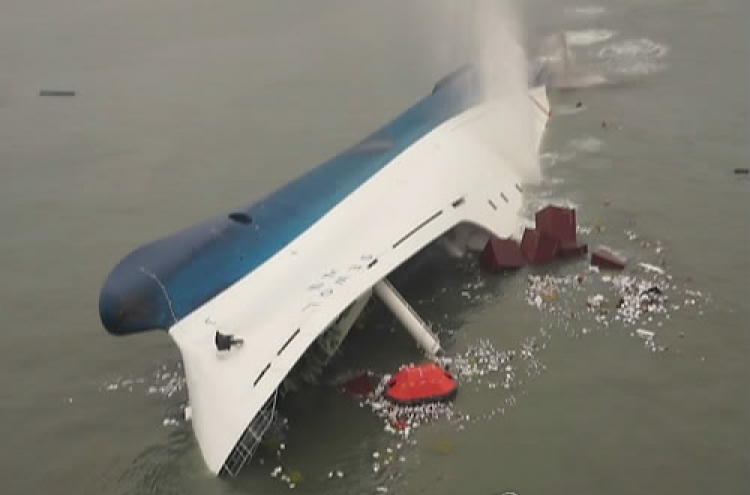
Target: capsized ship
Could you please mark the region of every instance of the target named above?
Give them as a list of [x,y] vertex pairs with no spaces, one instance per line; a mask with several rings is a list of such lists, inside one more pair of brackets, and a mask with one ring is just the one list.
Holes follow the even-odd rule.
[[273,418],[277,398],[304,358],[317,351],[328,356],[337,348],[372,297],[379,298],[430,357],[440,354],[440,343],[424,321],[387,280],[390,274],[425,247],[437,241],[456,257],[483,245],[488,236],[508,237],[517,232],[529,165],[517,151],[517,127],[526,124],[536,153],[549,116],[544,70],[531,70],[528,87],[511,105],[528,117],[522,124],[509,117],[507,99],[488,96],[485,80],[475,66],[466,65],[442,78],[423,99],[367,138],[261,200],[156,240],[132,251],[107,276],[100,293],[100,315],[103,326],[113,335],[126,335],[158,329],[166,330],[180,350],[186,378],[194,432],[207,467],[214,474],[235,475],[254,453]]

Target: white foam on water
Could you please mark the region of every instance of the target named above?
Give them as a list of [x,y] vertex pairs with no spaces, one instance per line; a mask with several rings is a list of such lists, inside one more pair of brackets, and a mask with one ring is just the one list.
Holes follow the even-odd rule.
[[[572,161],[582,153],[593,154],[599,153],[604,147],[605,143],[601,140],[592,136],[586,136],[574,139],[565,144],[559,152],[551,152],[545,153],[540,157],[542,169],[546,171],[556,166]],[[548,182],[548,184],[554,184],[554,182]]]
[[554,152],[546,152],[540,155],[540,164],[543,170],[550,169],[558,164],[559,154]]
[[570,142],[568,146],[574,150],[579,151],[586,153],[596,153],[600,152],[604,145],[603,141],[599,139],[589,136],[581,138],[575,139]]
[[588,18],[601,16],[606,12],[606,8],[602,6],[592,5],[586,6],[576,6],[568,7],[564,10],[567,14],[572,15],[579,17],[588,17]]
[[602,48],[599,52],[599,56],[605,58],[612,58],[625,57],[636,58],[640,57],[651,58],[663,58],[668,52],[668,47],[651,40],[644,38],[639,39],[630,39],[616,42]]
[[122,377],[118,377],[101,384],[99,388],[101,392],[114,392],[118,391],[135,392],[140,392],[149,395],[159,395],[168,398],[183,391],[186,386],[184,374],[180,363],[171,370],[164,364],[154,372],[150,378],[142,377],[132,378]]
[[567,149],[566,149],[559,153],[557,160],[558,163],[564,163],[572,161],[576,156],[575,150]]
[[612,38],[616,34],[614,31],[603,29],[588,29],[590,30],[568,31],[566,33],[566,37],[568,45],[573,46],[586,46],[604,42]]
[[610,71],[623,74],[640,75],[649,74],[661,70],[664,65],[664,60],[669,53],[669,47],[646,38],[639,39],[628,39],[605,45],[598,50],[596,57],[603,61]]

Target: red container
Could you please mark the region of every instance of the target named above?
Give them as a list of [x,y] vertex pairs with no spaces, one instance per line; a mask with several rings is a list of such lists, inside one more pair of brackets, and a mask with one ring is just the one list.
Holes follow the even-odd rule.
[[557,239],[535,229],[526,228],[521,242],[521,250],[528,263],[533,264],[543,264],[555,261],[559,253],[560,243]]
[[588,246],[586,243],[578,244],[577,242],[569,243],[563,242],[560,247],[560,253],[561,257],[566,258],[584,255],[588,252]]
[[488,241],[480,256],[480,265],[482,269],[488,272],[496,273],[505,269],[514,269],[519,268],[525,265],[526,261],[521,251],[520,245],[516,240],[510,239],[502,239],[492,236]]
[[592,252],[591,260],[591,264],[602,268],[619,270],[624,268],[626,264],[626,260],[605,249],[600,249],[593,253]]
[[550,205],[548,205],[535,214],[536,229],[541,232],[557,240],[562,244],[577,244],[576,239],[576,213],[574,209]]

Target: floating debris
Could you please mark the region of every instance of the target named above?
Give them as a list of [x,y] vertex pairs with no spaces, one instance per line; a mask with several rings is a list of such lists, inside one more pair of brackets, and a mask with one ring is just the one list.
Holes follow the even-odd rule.
[[597,294],[588,298],[587,299],[587,305],[591,308],[597,309],[601,307],[605,300],[604,296],[601,294]]
[[654,332],[650,331],[640,328],[639,327],[636,331],[636,335],[637,335],[642,338],[647,339],[653,339],[654,335]]
[[449,442],[443,441],[439,441],[433,444],[432,449],[436,452],[445,455],[451,453],[453,449],[453,444]]
[[344,475],[343,471],[337,470],[335,471],[330,471],[328,474],[328,479],[332,479],[335,477],[339,479],[341,479],[345,476]]
[[480,265],[484,271],[496,273],[506,269],[520,268],[526,264],[545,264],[550,263],[560,258],[570,258],[584,254],[589,251],[587,244],[578,242],[577,237],[578,228],[575,209],[553,205],[548,205],[536,212],[534,217],[535,223],[535,228],[525,228],[520,243],[513,239],[501,239],[493,236],[488,240],[480,257]]
[[[456,408],[453,403],[434,403],[406,406],[387,401],[383,394],[392,375],[379,376],[370,372],[360,373],[339,384],[363,406],[368,406],[383,422],[384,429],[407,445],[414,445],[414,430],[437,420],[445,420],[457,425],[456,429],[462,432],[468,422],[488,420],[503,413],[515,404],[525,374],[531,377],[546,369],[536,354],[547,345],[550,332],[562,329],[585,335],[616,323],[622,327],[639,325],[631,334],[643,339],[645,346],[653,352],[666,351],[666,347],[657,345],[660,322],[655,317],[669,318],[669,311],[700,305],[705,296],[698,290],[680,290],[663,268],[647,263],[639,263],[632,274],[599,273],[598,266],[581,267],[581,272],[563,276],[528,276],[526,302],[554,320],[545,320],[539,335],[525,337],[517,350],[499,350],[488,340],[482,339],[454,355],[440,358],[439,363],[447,368],[463,388],[497,394],[490,411],[473,411],[469,414]],[[148,393],[159,393],[168,398],[185,387],[182,370],[167,371],[163,366],[156,374],[156,381],[150,387],[145,380],[120,380],[105,387],[108,391],[140,384],[148,388]],[[394,448],[380,449],[375,452],[363,451],[374,473],[389,469],[388,465],[407,462],[400,443]],[[302,481],[302,475],[294,471],[287,473],[279,466],[270,473],[293,489]],[[480,279],[461,288],[474,301],[485,284]],[[438,453],[449,454],[453,447],[446,442],[438,442],[431,447]],[[343,478],[343,471],[331,471],[327,479]],[[379,486],[378,492],[388,491],[387,487]],[[283,450],[283,444],[279,444],[278,454]],[[165,420],[165,426],[174,424]]]
[[278,478],[282,482],[287,484],[289,489],[294,489],[299,482],[303,481],[303,477],[300,471],[296,470],[289,471],[288,473],[283,471],[283,466],[279,465],[270,472],[270,476],[273,478]]
[[627,261],[622,257],[605,248],[601,248],[591,254],[591,264],[600,268],[620,270],[624,268]]
[[125,391],[132,392],[138,389],[145,389],[145,393],[149,395],[160,395],[166,398],[170,398],[176,394],[181,392],[185,389],[186,383],[181,363],[177,363],[176,367],[173,371],[169,371],[167,365],[162,365],[152,374],[152,378],[148,379],[144,377],[132,378],[118,377],[114,381],[100,385],[100,391],[110,392],[121,391]]
[[638,264],[641,267],[645,270],[647,271],[654,272],[661,274],[665,273],[664,269],[661,268],[657,266],[647,263],[642,262]]
[[538,229],[525,228],[521,243],[521,251],[530,264],[546,264],[556,260],[560,250],[560,242],[556,239],[543,231]]
[[[536,352],[547,344],[539,344],[536,338],[527,338],[522,342],[519,350],[500,351],[495,348],[489,340],[482,340],[469,346],[464,352],[451,356],[443,356],[438,359],[438,365],[449,371],[456,381],[466,386],[470,385],[477,390],[481,389],[490,390],[499,395],[491,410],[474,414],[467,414],[456,410],[453,402],[433,402],[409,405],[395,403],[385,397],[385,391],[392,377],[390,374],[383,375],[374,392],[363,399],[360,403],[361,407],[368,406],[374,414],[383,420],[385,431],[397,437],[413,442],[413,432],[421,426],[438,421],[447,421],[456,425],[459,432],[464,429],[464,423],[490,419],[498,415],[503,415],[506,408],[515,404],[516,400],[512,390],[523,382],[518,378],[524,369],[529,378],[546,369],[536,356]],[[388,465],[393,459],[393,450],[389,449],[387,455],[377,452],[372,455],[377,462],[376,470]],[[520,357],[520,362],[513,364],[514,357]],[[403,456],[399,456],[399,461],[404,462]],[[401,448],[400,443],[395,446],[397,450]]]
[[[596,328],[606,328],[616,325],[625,329],[643,322],[661,329],[670,317],[669,312],[698,305],[707,297],[699,291],[687,289],[681,291],[673,279],[663,268],[647,263],[639,263],[640,271],[632,274],[599,274],[599,268],[591,265],[588,274],[575,274],[562,277],[546,276],[529,276],[526,297],[527,303],[548,316],[546,328],[566,331],[574,335],[586,335]],[[647,347],[654,351],[664,351],[668,348],[656,345],[656,331],[642,329],[631,334],[645,339]],[[680,304],[675,304],[672,299],[680,300]],[[682,332],[678,338],[685,337]]]
[[511,239],[501,239],[493,236],[488,241],[480,256],[480,266],[485,272],[496,273],[505,270],[523,267],[526,263],[525,259],[518,241]]

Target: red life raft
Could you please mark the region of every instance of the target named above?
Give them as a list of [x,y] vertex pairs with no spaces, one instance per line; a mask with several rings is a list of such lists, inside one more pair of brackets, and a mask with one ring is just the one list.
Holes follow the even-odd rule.
[[413,405],[422,403],[446,401],[453,398],[457,391],[457,384],[454,378],[445,370],[433,363],[406,366],[393,375],[386,386],[385,397],[393,402],[403,405]]

